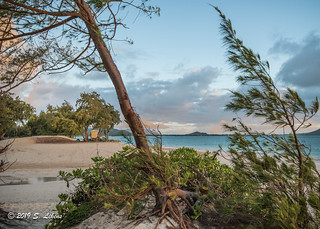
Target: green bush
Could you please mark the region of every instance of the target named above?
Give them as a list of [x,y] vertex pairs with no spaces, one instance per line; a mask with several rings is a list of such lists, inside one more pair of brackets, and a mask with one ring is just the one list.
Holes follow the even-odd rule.
[[[147,168],[152,166],[150,162],[139,150],[124,146],[123,150],[108,158],[97,157],[92,159],[94,162],[94,166],[86,170],[78,169],[68,173],[61,171],[60,176],[68,183],[74,179],[81,179],[74,194],[70,195],[63,194],[59,196],[61,201],[57,206],[58,212],[63,218],[53,220],[47,228],[58,227],[64,225],[69,225],[78,223],[86,218],[95,210],[94,206],[103,206],[119,210],[125,207],[129,217],[134,218],[138,217],[145,207],[145,203],[151,199],[152,190],[166,187],[168,191],[178,189],[188,190],[192,192],[198,193],[199,196],[203,196],[203,200],[207,199],[206,195],[212,188],[219,189],[229,182],[228,177],[232,170],[228,166],[222,165],[218,162],[213,154],[207,153],[200,155],[193,149],[184,148],[178,149],[169,153],[160,152],[154,153],[155,163],[153,166],[154,174],[150,174]],[[192,219],[200,216],[203,202],[194,206]]]
[[191,191],[196,191],[197,188],[207,192],[211,189],[218,191],[225,186],[229,186],[229,176],[231,175],[232,169],[228,166],[220,163],[216,158],[217,154],[207,151],[206,153],[200,154],[195,150],[190,148],[179,148],[179,149],[172,151],[168,154],[168,160],[172,163],[179,174],[179,183],[181,188],[187,189]]

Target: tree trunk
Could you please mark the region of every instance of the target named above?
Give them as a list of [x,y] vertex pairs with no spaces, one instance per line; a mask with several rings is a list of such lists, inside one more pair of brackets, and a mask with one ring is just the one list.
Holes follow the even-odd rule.
[[[149,148],[143,125],[137,113],[133,109],[127,92],[120,73],[110,54],[109,50],[100,34],[99,29],[92,14],[90,9],[84,0],[74,0],[79,8],[79,12],[83,21],[84,21],[89,32],[91,38],[100,56],[104,66],[107,71],[116,91],[121,110],[133,134],[137,148],[141,149],[145,154],[153,165],[155,165],[155,161]],[[154,210],[158,210],[163,216],[169,210],[170,214],[179,224],[180,228],[192,228],[192,224],[184,218],[182,211],[178,208],[176,204],[173,204],[174,200],[167,202],[168,194],[166,188],[153,188],[156,201],[156,205]],[[148,172],[155,174],[155,167],[151,166],[147,166]]]
[[133,134],[136,144],[137,148],[145,150],[144,151],[152,162],[154,161],[152,156],[150,152],[147,140],[142,123],[139,117],[132,108],[131,103],[120,73],[116,65],[113,60],[108,48],[107,47],[99,32],[99,28],[98,28],[89,8],[85,1],[77,0],[76,2],[80,10],[80,13],[84,22],[85,22],[90,35],[98,51],[105,68],[108,73],[116,91],[121,110]]
[[88,128],[85,128],[85,136],[84,141],[87,142],[88,142],[89,138],[88,132]]
[[108,128],[106,131],[106,140],[109,141],[109,132],[110,132]]

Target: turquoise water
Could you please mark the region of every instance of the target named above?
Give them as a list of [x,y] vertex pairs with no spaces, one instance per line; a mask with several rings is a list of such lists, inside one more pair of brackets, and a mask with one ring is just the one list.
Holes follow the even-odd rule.
[[[192,148],[203,151],[210,150],[208,151],[218,150],[220,144],[223,149],[227,150],[229,144],[228,140],[228,136],[162,136],[162,143],[163,147],[174,147],[172,148],[187,147]],[[302,135],[298,137],[303,145],[304,144],[309,147],[311,147],[311,154],[316,160],[320,160],[320,135]],[[109,138],[118,139],[124,143],[128,143],[126,139],[122,137],[116,137],[114,136]],[[148,137],[151,142],[152,142],[156,139],[153,137]]]

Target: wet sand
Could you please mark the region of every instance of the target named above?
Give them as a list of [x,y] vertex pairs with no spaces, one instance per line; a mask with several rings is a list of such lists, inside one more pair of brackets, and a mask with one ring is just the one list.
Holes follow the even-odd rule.
[[[5,155],[0,155],[0,159],[8,161],[11,163],[14,162],[8,170],[0,173],[0,208],[7,212],[14,212],[16,217],[20,213],[27,213],[21,221],[22,224],[16,225],[12,228],[43,228],[49,220],[44,218],[55,211],[55,206],[59,201],[58,195],[61,193],[71,192],[75,189],[73,184],[68,188],[65,182],[57,177],[60,170],[69,172],[76,168],[88,168],[93,164],[92,157],[101,156],[108,157],[121,150],[124,144],[117,142],[92,142],[88,143],[80,142],[65,137],[61,137],[60,141],[53,141],[49,137],[32,137],[16,139],[11,148]],[[1,225],[1,218],[0,220],[0,228],[11,228],[7,225]],[[30,219],[37,213],[39,217],[35,220]],[[0,144],[3,145],[8,141],[1,141]]]

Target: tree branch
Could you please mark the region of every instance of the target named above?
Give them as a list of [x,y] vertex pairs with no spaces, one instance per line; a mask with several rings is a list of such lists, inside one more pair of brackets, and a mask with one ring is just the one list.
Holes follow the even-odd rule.
[[50,30],[59,26],[65,24],[70,21],[78,17],[74,16],[72,16],[68,18],[53,25],[46,27],[42,29],[27,33],[21,34],[14,36],[6,38],[1,38],[0,41],[4,41],[13,40],[21,37],[34,35],[37,34]]
[[73,12],[53,12],[42,10],[29,6],[28,6],[24,4],[19,3],[12,0],[3,0],[3,1],[19,7],[20,7],[33,11],[37,12],[41,14],[45,14],[55,16],[71,16],[78,17],[79,15],[77,13]]

